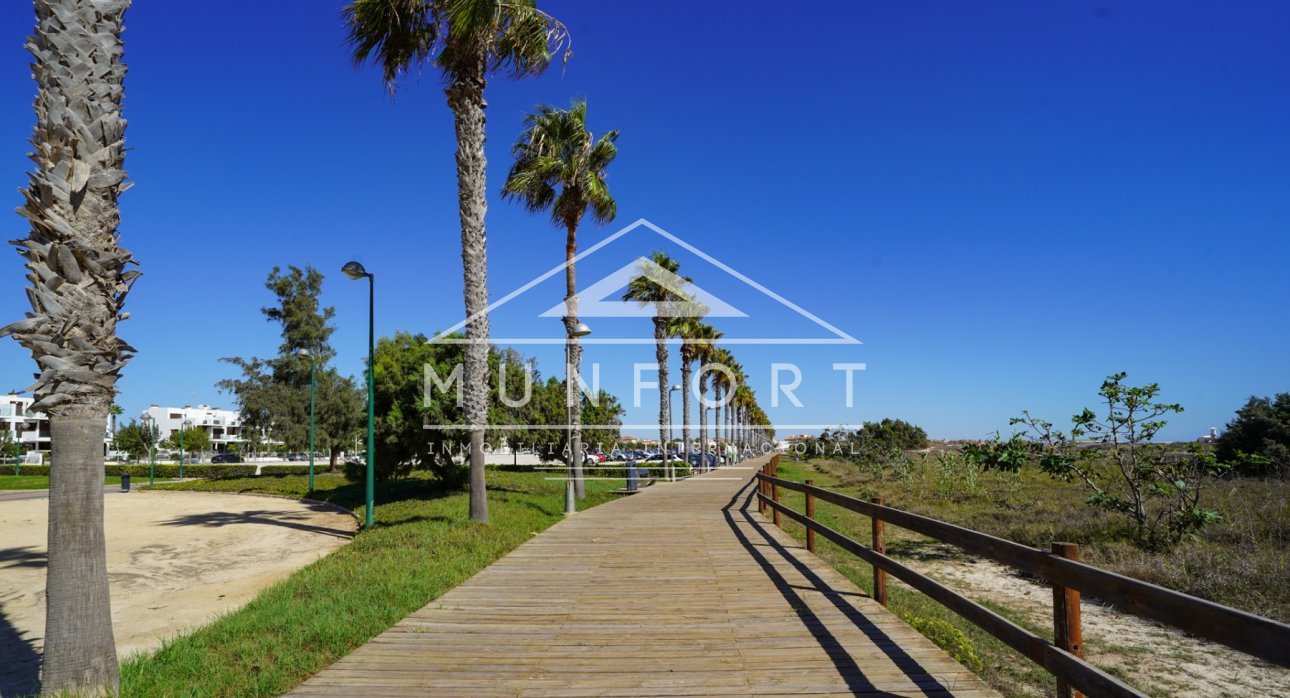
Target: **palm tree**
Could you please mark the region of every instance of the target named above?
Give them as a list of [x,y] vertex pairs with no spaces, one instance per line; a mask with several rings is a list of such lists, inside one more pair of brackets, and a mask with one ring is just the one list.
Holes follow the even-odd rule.
[[728,441],[728,434],[724,427],[729,414],[728,397],[731,393],[732,387],[731,379],[732,369],[736,364],[732,354],[726,348],[717,347],[709,363],[719,366],[723,369],[714,373],[713,378],[715,408],[714,409],[714,440],[722,458],[726,450],[722,440]]
[[581,401],[573,376],[579,375],[581,350],[574,328],[578,323],[574,258],[577,253],[577,229],[582,218],[589,211],[598,223],[604,224],[614,220],[617,206],[606,185],[606,169],[616,156],[618,131],[608,131],[597,141],[586,128],[586,101],[576,99],[567,111],[544,105],[525,118],[525,129],[512,148],[515,160],[502,190],[502,197],[518,200],[531,212],[549,211],[554,222],[565,229],[566,312],[564,319],[568,346],[567,395],[571,459],[573,463],[577,498],[585,497],[581,452]]
[[[641,274],[630,281],[621,300],[638,302],[642,305],[653,305],[655,309],[653,320],[655,329],[656,359],[659,369],[660,406],[659,417],[660,443],[666,452],[668,437],[668,426],[670,419],[669,402],[668,339],[674,336],[676,312],[675,304],[686,299],[681,290],[666,285],[653,268],[658,267],[674,278],[679,268],[679,262],[660,251],[654,251],[649,260],[653,266],[647,269],[642,269]],[[669,477],[671,472],[670,458],[665,455]],[[692,280],[684,278],[687,283]]]
[[681,340],[679,354],[682,378],[681,382],[682,408],[682,442],[685,461],[687,464],[692,447],[691,434],[691,406],[690,393],[692,389],[692,367],[697,358],[697,348],[703,344],[702,335],[707,331],[703,328],[711,328],[695,316],[678,317],[672,329]]
[[34,57],[32,71],[38,87],[32,159],[36,166],[23,193],[24,205],[19,211],[31,224],[27,238],[14,243],[26,261],[30,311],[25,319],[0,330],[0,336],[12,334],[32,355],[39,368],[31,411],[49,415],[53,468],[50,473],[46,601],[42,693],[113,694],[119,689],[118,668],[112,629],[103,522],[104,429],[116,392],[116,382],[134,350],[115,335],[126,295],[139,272],[126,270],[132,255],[118,245],[118,195],[125,190],[123,96],[123,17],[130,0],[35,0],[36,27],[27,45]]
[[699,445],[701,470],[708,471],[707,458],[709,450],[705,400],[709,383],[712,377],[707,369],[718,349],[715,343],[724,335],[710,324],[700,323],[691,336],[692,356],[699,366]]
[[453,111],[457,146],[456,160],[461,231],[467,342],[464,377],[465,417],[470,433],[470,517],[484,523],[488,518],[483,450],[488,408],[488,306],[485,217],[487,209],[485,139],[485,88],[489,76],[501,72],[517,78],[542,74],[567,38],[565,26],[536,8],[535,0],[353,0],[342,12],[356,64],[371,60],[381,66],[387,88],[393,93],[401,76],[433,59],[443,76],[448,106]]

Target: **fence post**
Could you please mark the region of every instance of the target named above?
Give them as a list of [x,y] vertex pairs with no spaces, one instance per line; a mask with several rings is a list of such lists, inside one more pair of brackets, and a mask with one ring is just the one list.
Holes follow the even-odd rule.
[[[1054,645],[1078,657],[1083,657],[1080,591],[1053,583],[1054,611]],[[1052,554],[1075,561],[1080,561],[1080,550],[1078,544],[1054,542],[1051,547]],[[1059,677],[1057,683],[1057,697],[1062,698],[1082,698],[1083,694],[1073,688]]]
[[[777,484],[771,482],[771,497],[774,502],[778,504],[780,500],[779,495],[779,489]],[[781,525],[781,514],[778,508],[772,507],[773,518],[773,522],[777,527]]]
[[[808,490],[805,494],[805,514],[808,520],[814,521],[814,516],[815,502],[813,494]],[[808,526],[806,534],[807,540],[807,550],[813,554],[816,550],[815,533],[814,529]],[[807,479],[804,483],[809,487],[813,486],[813,480]]]
[[[885,532],[884,521],[875,514],[871,516],[872,540],[872,551],[886,555]],[[886,572],[874,564],[873,569],[873,583],[874,599],[883,606],[887,606]],[[871,503],[882,506],[885,500],[879,496],[870,499]]]
[[[758,498],[758,509],[759,513],[765,513],[766,506],[763,498],[766,494],[766,480],[759,478],[758,485],[758,489],[760,496]],[[764,476],[768,474],[768,463],[767,465],[763,465],[760,472]]]

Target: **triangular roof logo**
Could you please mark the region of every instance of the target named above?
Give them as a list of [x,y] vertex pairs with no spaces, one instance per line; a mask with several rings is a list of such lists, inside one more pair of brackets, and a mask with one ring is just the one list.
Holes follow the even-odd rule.
[[[485,312],[490,313],[557,274],[562,274],[570,263],[575,264],[633,231],[644,228],[666,239],[825,330],[829,336],[812,338],[763,337],[759,338],[726,337],[719,341],[723,345],[826,344],[861,344],[859,340],[676,236],[645,219],[641,218],[579,253],[573,259],[558,265],[490,304]],[[654,306],[609,299],[624,288],[631,280],[643,274],[671,274],[646,258],[639,258],[580,292],[578,313],[579,317],[654,317]],[[676,316],[749,317],[744,312],[672,273],[670,279],[661,275],[652,278],[661,279],[683,291],[704,307],[702,313],[696,313],[697,308],[680,301],[672,310]],[[501,345],[564,344],[566,339],[561,336],[524,338],[490,337],[487,342]],[[470,319],[465,319],[437,334],[431,341],[439,343],[473,343],[474,339],[448,336],[463,329]],[[581,340],[583,344],[655,344],[652,337],[628,338],[609,338],[587,337]],[[565,304],[561,302],[542,313],[539,317],[563,317]]]
[[[667,317],[748,317],[745,313],[648,258],[641,257],[577,293],[577,314],[580,318],[613,317],[653,317],[657,315]],[[620,300],[621,291],[633,281],[643,276],[677,297],[689,299],[650,304]],[[567,305],[562,301],[541,314],[540,317],[564,317]]]

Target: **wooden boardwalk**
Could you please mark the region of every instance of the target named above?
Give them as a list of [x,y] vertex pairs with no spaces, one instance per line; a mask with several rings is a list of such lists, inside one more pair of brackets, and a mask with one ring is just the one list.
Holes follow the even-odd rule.
[[603,696],[997,695],[980,680],[758,514],[753,501],[752,469],[728,468],[677,483],[655,485],[641,493],[579,513],[544,532],[298,687],[293,696]]

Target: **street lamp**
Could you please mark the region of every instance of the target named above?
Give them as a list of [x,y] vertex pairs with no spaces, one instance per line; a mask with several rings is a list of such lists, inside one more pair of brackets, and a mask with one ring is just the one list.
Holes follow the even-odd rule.
[[375,398],[374,383],[374,275],[366,270],[362,264],[356,261],[349,261],[342,268],[342,273],[352,280],[359,280],[365,278],[369,279],[369,346],[367,371],[368,379],[368,394],[367,401],[368,411],[367,442],[365,528],[369,528],[373,525],[374,515],[374,467],[375,451],[374,428],[374,402]]
[[[675,415],[674,402],[674,395],[682,389],[678,383],[669,387],[669,404],[668,409],[669,415],[668,434],[669,442],[675,443],[673,428],[673,424]],[[669,480],[675,483],[675,466],[671,466],[671,453],[665,445],[665,457],[669,465]]]
[[142,418],[143,426],[148,437],[150,465],[149,478],[149,485],[153,485],[155,481],[155,452],[156,438],[157,434],[154,419],[150,413],[145,413]]
[[314,492],[315,455],[315,402],[316,380],[316,358],[310,350],[303,348],[296,353],[302,357],[307,357],[310,361],[310,413],[309,436],[309,458],[308,481],[308,492]]
[[22,423],[19,421],[14,421],[14,443],[15,465],[15,476],[21,476],[21,465],[20,461],[21,453],[21,445]]
[[[581,458],[581,444],[574,442],[571,418],[567,424],[567,439],[569,450],[565,495],[565,516],[576,513],[575,472],[575,458]],[[573,399],[581,399],[576,394],[577,389],[574,383],[574,376],[570,375],[572,339],[586,336],[591,334],[591,330],[585,323],[579,322],[569,330],[565,349],[566,385],[566,407],[571,411]]]
[[178,477],[181,481],[183,478],[184,450],[184,437],[186,429],[192,426],[193,422],[185,418],[180,425],[180,430],[179,445],[180,451]]

